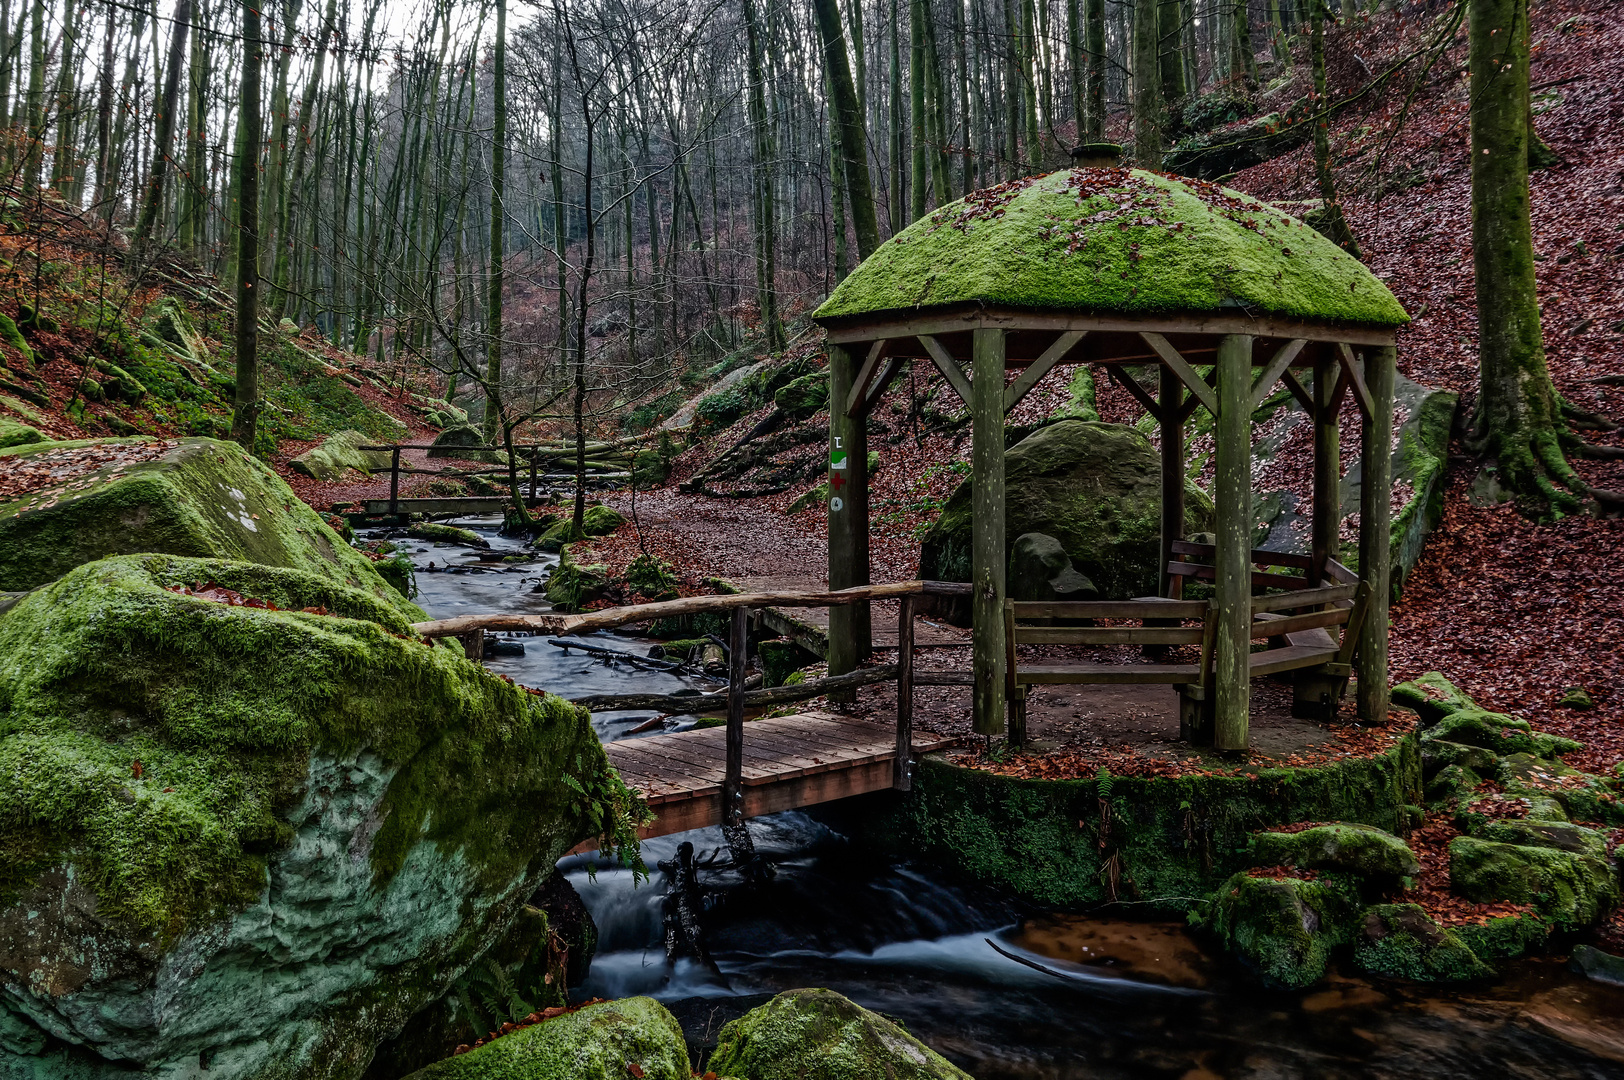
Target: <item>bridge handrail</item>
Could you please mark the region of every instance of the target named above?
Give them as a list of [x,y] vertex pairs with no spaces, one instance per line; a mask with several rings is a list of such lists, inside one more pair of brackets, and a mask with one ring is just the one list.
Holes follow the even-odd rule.
[[[821,680],[823,690],[850,687],[896,679],[896,747],[893,765],[893,788],[905,791],[911,786],[909,767],[912,749],[913,627],[915,597],[923,595],[971,595],[970,584],[915,580],[821,592],[793,590],[711,595],[625,606],[572,615],[471,615],[414,624],[413,629],[424,638],[459,636],[471,643],[470,655],[480,656],[485,630],[524,630],[555,634],[583,633],[661,618],[710,612],[731,611],[725,778],[721,789],[723,822],[735,825],[743,820],[742,766],[745,709],[748,705],[773,700],[774,691],[745,691],[750,610],[765,607],[826,607],[893,598],[901,599],[896,664]],[[807,687],[799,687],[783,698],[800,698]],[[678,697],[681,709],[700,702]]]

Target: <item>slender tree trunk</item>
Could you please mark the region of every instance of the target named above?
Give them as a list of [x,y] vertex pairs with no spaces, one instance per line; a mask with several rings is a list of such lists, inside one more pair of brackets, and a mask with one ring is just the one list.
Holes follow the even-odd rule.
[[1022,122],[1024,90],[1020,62],[1021,50],[1018,0],[1003,0],[1005,55],[1005,85],[1004,89],[1006,180],[1018,179],[1023,173],[1019,141]]
[[1075,142],[1085,142],[1087,127],[1087,103],[1085,85],[1086,62],[1079,6],[1082,0],[1063,0],[1066,6],[1067,54],[1075,131]]
[[762,31],[753,0],[742,0],[746,29],[750,87],[748,97],[756,165],[752,177],[755,193],[754,204],[758,209],[756,226],[757,270],[757,297],[763,330],[769,352],[783,351],[784,339],[776,301],[776,233],[773,159],[775,155],[771,130],[768,123],[764,72]]
[[901,86],[900,11],[899,0],[891,0],[889,36],[890,40],[889,95],[889,232],[894,235],[904,227],[902,91]]
[[839,147],[842,156],[845,183],[860,260],[866,259],[879,247],[879,233],[868,164],[867,141],[862,100],[853,84],[840,27],[840,19],[835,0],[812,0],[822,42],[830,83],[831,121],[840,127]]
[[1314,160],[1317,181],[1323,203],[1321,231],[1356,258],[1363,257],[1344,215],[1337,194],[1330,162],[1329,130],[1330,104],[1327,88],[1324,37],[1325,0],[1308,0],[1311,6],[1310,33],[1310,51],[1318,116],[1314,131]]
[[[116,189],[109,174],[112,148],[114,42],[118,23],[117,10],[110,1],[104,14],[104,32],[97,115],[97,178],[94,200],[97,214],[110,221],[113,200],[112,193]],[[10,48],[3,62],[6,66],[4,82],[9,85]],[[0,86],[0,100],[5,96],[6,88]],[[5,107],[0,103],[0,113]]]
[[279,320],[287,310],[290,275],[291,238],[295,227],[294,210],[298,202],[297,192],[303,182],[318,93],[322,83],[329,38],[336,28],[337,0],[328,0],[319,28],[312,71],[307,80],[298,115],[292,168],[286,180],[281,199],[278,204],[277,257],[274,274],[275,288],[275,304],[272,317]]
[[1567,433],[1561,417],[1561,401],[1551,381],[1545,357],[1533,254],[1528,164],[1529,0],[1473,0],[1469,13],[1471,92],[1472,233],[1479,330],[1480,395],[1473,427],[1476,444],[1498,462],[1498,482],[1536,513],[1577,508],[1574,491],[1586,489],[1565,458],[1562,442]]
[[1161,78],[1159,62],[1160,29],[1158,16],[1159,0],[1133,0],[1132,60],[1134,147],[1137,164],[1143,169],[1161,170],[1162,130],[1165,120],[1161,97]]
[[1182,101],[1187,92],[1181,46],[1183,25],[1183,6],[1180,0],[1158,0],[1159,44],[1159,57],[1162,101],[1164,108],[1164,121]]
[[134,246],[138,252],[144,252],[151,241],[157,222],[170,161],[179,95],[179,88],[187,37],[192,15],[192,0],[177,0],[169,45],[163,90],[157,120],[157,131],[153,153],[153,164],[141,215],[134,234]]
[[501,389],[503,357],[503,292],[505,231],[504,206],[507,128],[506,69],[507,36],[506,31],[507,0],[496,0],[496,42],[493,60],[493,122],[491,150],[489,271],[487,281],[486,335],[487,339],[486,406],[483,429],[486,444],[494,443],[498,433],[503,400]]
[[1098,142],[1104,139],[1106,63],[1105,0],[1082,0],[1085,6],[1087,62],[1086,83],[1088,128],[1084,142]]
[[924,216],[927,203],[926,157],[928,149],[925,127],[925,49],[924,44],[925,0],[910,0],[910,49],[909,82],[911,168],[910,179],[910,204],[909,223]]
[[970,101],[970,70],[967,51],[968,47],[964,6],[965,0],[949,0],[953,22],[953,33],[955,52],[961,146],[961,189],[966,195],[975,189],[975,162],[972,147],[973,138],[972,117]]
[[237,157],[236,286],[235,339],[236,344],[235,407],[231,435],[249,454],[255,451],[259,407],[257,338],[259,275],[259,164],[261,133],[261,20],[256,0],[242,0],[243,63],[240,92]]
[[27,147],[24,158],[23,177],[26,191],[31,195],[37,193],[42,183],[44,138],[46,125],[45,88],[44,0],[31,0],[29,81],[27,93]]

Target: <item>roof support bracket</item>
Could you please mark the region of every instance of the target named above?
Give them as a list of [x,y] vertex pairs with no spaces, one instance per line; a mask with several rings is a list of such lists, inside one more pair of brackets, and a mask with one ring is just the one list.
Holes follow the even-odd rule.
[[867,411],[863,407],[890,342],[887,338],[873,342],[857,375],[854,379],[850,392],[844,405],[847,416],[856,418],[864,415]]
[[1163,420],[1163,411],[1160,403],[1155,400],[1131,374],[1115,365],[1102,365],[1103,369],[1109,377],[1130,393],[1146,410],[1148,414],[1159,421]]
[[1162,334],[1147,331],[1140,333],[1140,337],[1159,355],[1162,361],[1185,385],[1196,399],[1216,417],[1219,411],[1218,401],[1213,389],[1170,344]]
[[1337,346],[1345,381],[1352,387],[1362,415],[1367,420],[1373,419],[1374,407],[1371,393],[1367,386],[1361,366],[1355,358],[1351,345],[1341,341]]
[[1032,362],[1013,383],[1004,390],[1003,409],[1006,414],[1055,366],[1066,358],[1087,335],[1089,331],[1068,331],[1062,333],[1039,358]]
[[1254,411],[1270,396],[1276,383],[1287,370],[1291,363],[1307,344],[1306,339],[1295,339],[1288,342],[1277,351],[1253,387],[1250,399],[1250,408]]
[[956,361],[938,339],[931,335],[922,334],[917,337],[934,363],[964,403],[969,406],[971,394],[970,382]]

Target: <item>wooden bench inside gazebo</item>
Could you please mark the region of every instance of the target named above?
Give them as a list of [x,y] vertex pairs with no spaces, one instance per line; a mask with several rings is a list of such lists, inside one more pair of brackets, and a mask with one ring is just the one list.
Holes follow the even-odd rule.
[[[1352,675],[1361,719],[1386,718],[1392,419],[1396,329],[1409,319],[1392,295],[1364,266],[1308,226],[1267,205],[1209,183],[1120,168],[1096,149],[1070,169],[977,192],[913,223],[857,268],[814,315],[828,333],[830,362],[829,588],[868,584],[867,416],[892,379],[910,361],[932,362],[969,408],[971,427],[974,718],[977,732],[1024,740],[1024,688],[1045,681],[1037,666],[1012,665],[1015,644],[1065,638],[1201,648],[1201,658],[1159,678],[1181,688],[1185,737],[1235,751],[1248,747],[1250,679],[1278,664],[1303,669],[1304,709],[1319,707]],[[1162,469],[1161,600],[1112,599],[1088,614],[1005,606],[1004,416],[1057,367],[1096,364],[1149,412],[1158,431]],[[1252,547],[1252,414],[1283,383],[1314,424],[1312,517],[1307,550],[1259,568]],[[1216,543],[1204,559],[1184,539],[1187,426],[1198,408],[1213,418]],[[1340,564],[1340,414],[1350,397],[1360,415],[1360,520],[1356,575]],[[868,611],[854,604],[830,612],[830,672],[852,671],[871,649]],[[1147,663],[1105,669],[1072,663],[1073,678],[1129,682],[1156,677]],[[1021,628],[1023,618],[1127,619],[1132,626]],[[1211,601],[1180,601],[1182,583],[1192,577],[1211,581]],[[1275,643],[1253,660],[1253,642]]]

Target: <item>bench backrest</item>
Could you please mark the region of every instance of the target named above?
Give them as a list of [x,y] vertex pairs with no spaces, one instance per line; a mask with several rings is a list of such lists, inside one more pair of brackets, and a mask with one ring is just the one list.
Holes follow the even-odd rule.
[[[1252,549],[1248,562],[1253,566],[1252,581],[1253,588],[1277,588],[1300,591],[1311,586],[1307,576],[1312,564],[1309,556]],[[1173,558],[1167,565],[1171,596],[1182,597],[1185,579],[1215,580],[1215,546],[1182,540],[1171,543]]]

